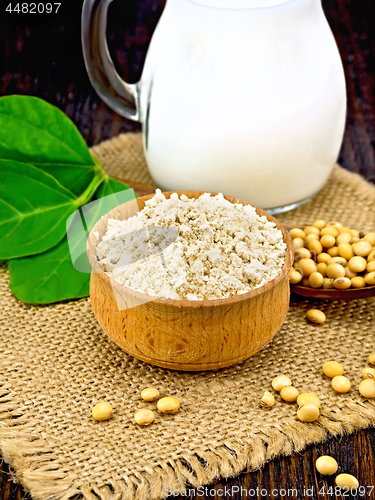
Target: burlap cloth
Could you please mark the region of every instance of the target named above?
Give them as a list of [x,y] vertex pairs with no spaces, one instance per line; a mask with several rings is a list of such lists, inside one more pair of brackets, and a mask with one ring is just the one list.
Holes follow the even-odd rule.
[[[196,373],[181,373],[153,367],[135,359],[119,349],[101,330],[92,312],[89,298],[43,307],[26,305],[14,298],[8,288],[8,274],[4,266],[0,275],[1,323],[0,356],[1,361],[0,440],[2,454],[11,464],[18,478],[36,499],[67,499],[76,494],[90,500],[153,499],[166,497],[167,487],[175,489],[208,484],[220,476],[229,476],[257,468],[279,454],[288,454],[327,437],[369,426],[375,422],[375,404],[361,398],[357,389],[368,354],[375,350],[375,299],[340,302],[293,300],[286,321],[272,343],[248,361],[216,372]],[[304,206],[278,217],[284,223],[311,222],[315,219],[338,220],[349,226],[366,230],[375,230],[375,188],[356,176],[336,166],[328,183],[321,193]],[[141,182],[152,184],[142,153],[140,135],[128,134],[99,145],[92,150],[110,174]],[[296,406],[285,403],[276,395],[276,405],[269,410],[259,408],[259,400],[276,374],[288,374],[299,391],[313,391],[322,399],[321,415],[316,423],[304,424],[296,419]],[[162,415],[156,412],[156,421],[146,429],[133,423],[134,410],[157,405],[141,401],[140,390],[149,385],[158,387],[162,395],[175,395],[183,404],[176,415]],[[321,365],[330,358],[342,362],[353,386],[349,393],[341,395],[334,392],[328,379],[322,375]],[[115,409],[111,420],[99,424],[91,418],[93,404],[103,399],[110,401]],[[306,309],[316,305],[327,314],[327,322],[321,325],[308,324],[305,318]]]

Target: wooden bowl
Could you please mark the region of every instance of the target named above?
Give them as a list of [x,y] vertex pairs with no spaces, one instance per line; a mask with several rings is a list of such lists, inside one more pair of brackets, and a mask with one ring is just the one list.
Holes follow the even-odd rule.
[[[121,348],[136,358],[157,366],[179,370],[196,371],[217,369],[238,363],[252,356],[270,342],[279,330],[286,317],[289,305],[289,286],[288,273],[292,264],[292,244],[288,233],[280,223],[264,210],[255,207],[258,214],[275,223],[282,233],[287,247],[285,263],[282,270],[274,279],[263,286],[247,293],[228,298],[211,300],[175,300],[151,296],[135,291],[116,282],[103,272],[97,261],[95,248],[105,233],[108,218],[123,220],[135,214],[135,208],[141,210],[152,194],[116,207],[99,220],[90,233],[87,245],[88,257],[93,270],[90,285],[90,295],[93,311],[104,332]],[[204,192],[196,191],[176,191],[179,195],[184,194],[191,198],[198,198]],[[248,203],[234,197],[224,196],[229,202],[247,205]],[[167,199],[173,192],[165,192]],[[119,311],[118,302],[124,306]]]

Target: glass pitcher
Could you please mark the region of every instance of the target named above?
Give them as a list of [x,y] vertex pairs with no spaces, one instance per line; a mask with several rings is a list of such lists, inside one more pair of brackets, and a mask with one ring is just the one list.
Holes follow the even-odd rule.
[[85,62],[92,83],[99,96],[112,108],[125,117],[142,123],[145,155],[151,174],[158,186],[165,190],[196,190],[218,192],[238,197],[275,213],[292,208],[308,200],[323,187],[337,159],[343,136],[346,110],[346,95],[344,74],[337,46],[323,12],[320,0],[168,0],[150,43],[140,81],[130,85],[119,78],[109,54],[105,33],[107,8],[111,0],[84,0],[82,17],[82,39]]

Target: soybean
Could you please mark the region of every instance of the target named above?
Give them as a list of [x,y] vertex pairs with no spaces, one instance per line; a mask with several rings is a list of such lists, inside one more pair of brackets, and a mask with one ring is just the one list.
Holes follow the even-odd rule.
[[282,399],[288,402],[295,402],[299,396],[299,392],[296,388],[291,386],[287,386],[287,387],[282,388],[280,392],[280,395]]
[[336,278],[333,282],[333,284],[334,288],[344,290],[348,289],[351,285],[351,280],[347,277],[339,277],[341,278]]
[[363,238],[364,241],[369,242],[372,247],[374,247],[375,245],[375,233],[373,232],[371,233],[367,233]]
[[319,408],[315,405],[311,403],[308,404],[304,405],[303,405],[298,408],[297,412],[297,416],[301,421],[306,422],[312,422],[316,420],[319,416]]
[[340,376],[336,376],[333,378],[331,383],[333,388],[336,392],[343,393],[348,393],[351,388],[351,384],[350,380],[346,377],[342,375],[338,375]]
[[333,246],[333,247],[327,249],[327,253],[332,257],[335,257],[339,255],[338,252],[338,248],[337,246]]
[[375,271],[370,273],[366,275],[365,274],[364,280],[365,278],[365,283],[368,285],[375,285]]
[[345,269],[345,276],[349,278],[350,279],[351,279],[357,276],[357,273],[352,271],[349,267],[350,266],[346,266]]
[[323,220],[319,219],[321,220],[317,220],[313,223],[313,227],[315,227],[321,231],[326,225],[326,224],[325,220]]
[[302,279],[302,275],[295,269],[291,269],[288,274],[288,277],[291,284],[295,284],[299,283]]
[[336,240],[334,236],[329,234],[325,234],[327,235],[323,235],[320,240],[321,245],[325,248],[330,248],[336,245]]
[[366,398],[369,399],[375,398],[375,381],[371,379],[366,379],[361,381],[358,388],[361,395]]
[[301,393],[297,398],[297,404],[300,406],[309,404],[313,404],[319,408],[320,408],[320,401],[319,397],[312,393]]
[[297,251],[299,249],[304,248],[305,242],[303,239],[299,238],[296,238],[292,240],[293,247],[294,251]]
[[334,288],[333,285],[333,281],[335,281],[331,278],[324,278],[322,288],[325,289],[330,289]]
[[350,243],[352,239],[352,235],[347,233],[342,233],[336,238],[336,242],[338,246],[343,243]]
[[332,257],[328,254],[324,252],[323,252],[317,256],[317,262],[319,263],[323,263],[327,264],[327,263]]
[[346,488],[350,490],[353,488],[354,489],[358,489],[359,485],[358,481],[353,475],[344,473],[337,476],[336,475],[335,481],[336,485],[341,488]]
[[342,257],[346,259],[347,261],[351,259],[355,255],[352,246],[348,243],[342,243],[338,245],[338,254]]
[[307,319],[313,323],[318,324],[319,324],[323,323],[326,319],[326,317],[323,311],[316,309],[311,309],[307,311],[306,315]]
[[312,259],[301,259],[298,264],[298,268],[302,271],[304,277],[309,277],[312,273],[317,271],[317,267],[315,263]]
[[347,265],[347,261],[344,257],[340,256],[336,256],[338,257],[331,257],[329,261],[327,262],[327,266],[334,263],[339,264],[343,267],[346,267]]
[[323,284],[324,279],[322,274],[318,272],[313,272],[309,277],[309,285],[313,288],[320,288]]
[[362,377],[365,379],[370,379],[375,380],[375,370],[374,368],[366,367],[362,370]]
[[315,240],[313,240],[308,243],[308,249],[312,252],[316,252],[316,254],[317,254],[321,253],[323,249],[322,245],[319,241]]
[[306,226],[304,229],[304,231],[306,235],[307,236],[311,234],[314,234],[318,236],[320,235],[320,231],[317,227],[311,226]]
[[310,234],[305,238],[304,242],[307,247],[311,241],[319,241],[319,236],[315,234]]
[[180,403],[178,399],[174,397],[164,397],[159,400],[157,404],[157,408],[160,412],[170,414],[175,413],[180,407]]
[[103,421],[107,420],[112,416],[113,410],[113,409],[110,403],[103,401],[104,402],[100,402],[93,407],[92,412],[92,416],[95,420],[99,421]]
[[135,422],[139,425],[148,425],[154,421],[155,417],[154,413],[152,410],[146,409],[141,409],[143,410],[139,410],[135,413],[134,418]]
[[293,239],[298,238],[305,239],[306,235],[306,234],[302,229],[298,228],[294,228],[289,231],[289,234],[292,240]]
[[315,466],[316,464],[316,469],[323,475],[332,475],[337,472],[338,468],[338,464],[337,462],[333,457],[324,455],[319,457],[316,461]]
[[351,270],[352,271],[357,273],[360,272],[364,271],[366,269],[367,263],[365,259],[363,257],[359,256],[354,256],[349,260],[348,265]]
[[274,389],[278,392],[279,392],[285,387],[291,386],[292,384],[290,378],[284,375],[280,375],[276,377],[275,377],[272,382],[271,384],[273,388]]
[[366,284],[365,279],[361,276],[356,276],[352,278],[351,279],[351,285],[355,288],[361,288],[366,286]]
[[275,402],[275,398],[274,398],[273,394],[268,391],[266,391],[261,399],[261,406],[266,407],[270,407],[274,406]]
[[335,263],[331,263],[333,264],[328,264],[327,267],[326,271],[327,277],[335,279],[340,277],[344,277],[345,275],[345,270],[342,265]]
[[339,222],[337,221],[331,221],[333,222],[329,222],[326,226],[330,227],[334,227],[338,229],[344,226]]
[[321,274],[323,278],[327,276],[326,275],[327,264],[323,262],[317,264],[317,272]]
[[306,248],[300,248],[295,251],[294,256],[295,261],[298,261],[302,259],[303,258],[311,258],[311,252]]
[[158,389],[150,387],[143,390],[142,389],[141,395],[142,399],[149,402],[156,401],[159,397],[159,393]]
[[353,249],[356,256],[366,257],[370,254],[372,250],[372,246],[368,241],[362,240],[353,245]]
[[332,227],[324,227],[320,232],[321,237],[326,236],[324,235],[329,235],[334,237],[335,238],[339,235],[339,231],[336,228]]
[[324,363],[322,367],[323,373],[327,376],[331,378],[341,375],[344,373],[344,369],[342,365],[339,362],[335,361],[329,361],[325,363]]
[[344,227],[340,227],[338,228],[339,234],[341,234],[346,233],[351,235],[351,229],[347,227],[346,227],[342,226]]

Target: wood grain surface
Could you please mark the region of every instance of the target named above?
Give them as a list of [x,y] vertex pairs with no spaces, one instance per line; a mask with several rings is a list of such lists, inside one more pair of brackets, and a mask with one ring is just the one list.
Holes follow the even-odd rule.
[[[87,77],[80,47],[80,14],[83,0],[66,0],[63,4],[62,14],[52,20],[37,21],[3,14],[8,1],[0,1],[0,95],[14,94],[37,95],[58,106],[73,120],[90,146],[119,133],[140,129],[139,125],[128,121],[113,112],[98,98]],[[260,498],[289,500],[296,499],[331,500],[337,498],[375,499],[375,492],[370,490],[375,484],[375,436],[372,428],[311,446],[299,453],[273,460],[257,471],[244,473],[237,477],[219,481],[201,490],[190,490],[186,495],[168,497],[180,500],[200,498],[205,500],[222,499]],[[345,134],[338,162],[347,169],[361,174],[371,182],[375,182],[375,7],[374,0],[323,0],[323,6],[340,51],[345,71],[348,97],[348,109]],[[139,79],[149,41],[164,6],[164,0],[116,0],[109,8],[108,35],[110,52],[121,75],[131,83]],[[323,453],[337,457],[342,471],[354,474],[365,488],[362,495],[335,495],[333,478],[322,478],[314,468],[315,459]],[[0,462],[0,500],[14,500],[31,496],[17,483],[8,466]]]

